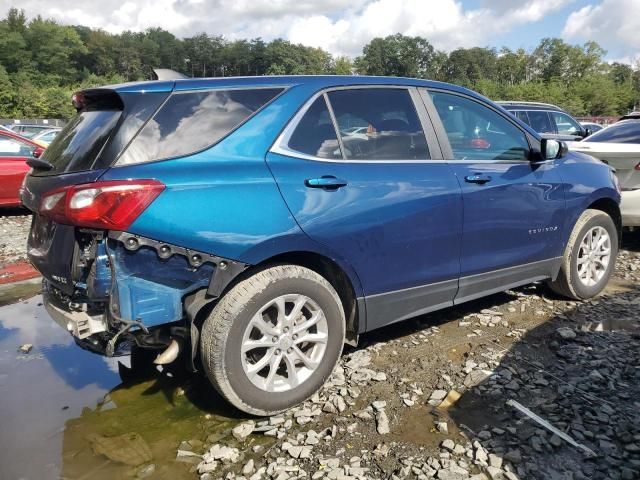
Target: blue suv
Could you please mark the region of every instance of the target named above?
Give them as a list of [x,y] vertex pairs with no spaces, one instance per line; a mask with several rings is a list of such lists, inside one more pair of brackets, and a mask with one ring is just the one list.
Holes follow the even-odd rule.
[[540,136],[501,107],[469,90],[444,83],[398,78],[319,76],[198,79],[136,83],[84,90],[73,97],[78,112],[40,158],[29,160],[32,169],[22,189],[22,201],[34,214],[28,249],[29,259],[43,275],[45,304],[50,315],[72,334],[79,346],[101,354],[120,355],[134,348],[157,350],[156,364],[174,362],[181,351],[193,369],[202,368],[215,388],[238,409],[263,416],[287,409],[314,394],[332,372],[345,343],[355,344],[359,334],[399,321],[535,281],[547,281],[553,290],[574,299],[592,298],[604,288],[614,267],[620,235],[620,190],[610,167],[588,156],[567,151],[563,143]]

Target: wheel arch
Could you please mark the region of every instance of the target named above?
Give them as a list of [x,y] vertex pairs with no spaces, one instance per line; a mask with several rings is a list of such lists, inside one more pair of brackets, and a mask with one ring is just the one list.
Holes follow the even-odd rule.
[[358,334],[364,331],[366,323],[366,311],[364,301],[360,291],[359,279],[352,279],[348,271],[335,260],[320,253],[309,251],[292,251],[274,255],[247,269],[242,275],[250,275],[255,271],[274,264],[290,264],[307,268],[317,273],[326,279],[336,290],[341,300],[345,314],[346,328],[346,343],[356,346]]
[[603,197],[593,201],[585,209],[590,209],[599,210],[609,215],[615,223],[618,236],[618,243],[621,244],[622,236],[622,218],[619,204],[614,200],[608,197]]

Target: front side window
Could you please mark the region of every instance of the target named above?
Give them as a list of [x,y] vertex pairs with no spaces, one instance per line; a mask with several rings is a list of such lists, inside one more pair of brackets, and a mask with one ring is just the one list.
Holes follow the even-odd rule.
[[422,160],[430,158],[425,136],[411,97],[408,90],[391,88],[367,88],[330,91],[328,96],[335,115],[344,150],[345,158],[349,160]]
[[573,135],[577,135],[581,134],[582,130],[581,126],[572,118],[568,115],[561,112],[550,112],[552,120],[554,121],[556,128],[557,134]]
[[640,121],[636,120],[622,120],[622,121],[605,128],[595,133],[583,140],[586,142],[607,142],[633,144],[640,144]]
[[226,90],[174,93],[139,133],[118,161],[118,165],[146,162],[183,156],[195,153],[215,144],[279,94],[284,89],[278,88],[265,88],[263,89]]
[[534,110],[528,111],[529,125],[537,132],[543,134],[555,134],[555,128],[551,122],[549,115],[546,111]]
[[432,92],[431,97],[442,122],[453,151],[454,159],[461,160],[524,160],[528,158],[530,148],[524,133],[512,123],[498,113],[479,103],[457,95],[436,92]]
[[342,156],[338,140],[324,96],[320,95],[313,103],[301,119],[292,134],[287,145],[289,149],[312,156],[324,159],[342,159]]

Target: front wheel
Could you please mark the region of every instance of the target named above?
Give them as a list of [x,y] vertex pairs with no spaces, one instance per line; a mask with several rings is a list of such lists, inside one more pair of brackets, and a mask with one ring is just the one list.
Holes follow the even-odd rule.
[[320,388],[332,372],[341,354],[345,333],[345,316],[339,296],[327,280],[312,270],[294,265],[279,265],[264,269],[239,282],[221,299],[203,324],[201,335],[201,352],[205,372],[213,385],[229,402],[242,411],[257,415],[271,415],[287,409],[307,399]]
[[604,212],[598,210],[588,209],[581,215],[573,229],[563,256],[561,268],[557,279],[548,285],[557,293],[573,299],[581,300],[593,297],[602,291],[608,283],[614,269],[618,251],[618,232],[614,223],[610,216]]

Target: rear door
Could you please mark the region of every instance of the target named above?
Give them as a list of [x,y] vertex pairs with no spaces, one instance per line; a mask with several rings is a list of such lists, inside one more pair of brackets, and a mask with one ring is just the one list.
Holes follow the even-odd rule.
[[557,269],[562,251],[562,229],[565,206],[562,183],[554,161],[535,163],[530,162],[530,137],[510,118],[489,105],[471,97],[446,91],[423,92],[427,107],[440,122],[434,122],[443,150],[462,188],[464,213],[461,258],[461,275],[456,303],[550,276]]
[[460,187],[449,165],[443,161],[431,124],[416,89],[408,88],[367,87],[339,89],[318,94],[307,103],[285,130],[268,155],[267,160],[287,204],[303,231],[316,241],[330,248],[343,261],[350,263],[359,276],[366,296],[368,330],[452,303],[457,287],[462,220]]
[[19,190],[25,176],[29,169],[26,160],[31,157],[35,148],[25,143],[11,137],[0,135],[0,206],[15,206],[20,205]]

